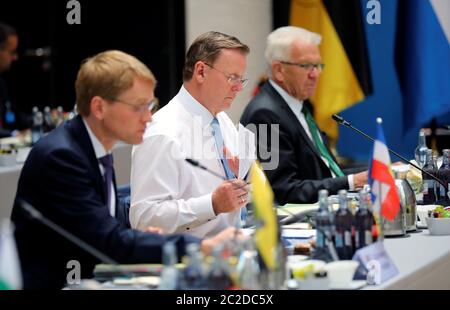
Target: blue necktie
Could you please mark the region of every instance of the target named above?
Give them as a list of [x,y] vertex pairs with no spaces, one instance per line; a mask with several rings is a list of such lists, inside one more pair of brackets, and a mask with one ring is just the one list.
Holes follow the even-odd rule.
[[235,177],[234,173],[232,172],[230,168],[227,160],[224,155],[224,144],[223,139],[220,128],[217,118],[213,118],[211,125],[212,129],[212,133],[215,139],[216,146],[226,175],[227,180],[228,179],[234,179]]
[[[213,118],[211,125],[212,127],[212,133],[215,139],[216,145],[226,176],[227,179],[235,179],[236,177],[230,168],[227,160],[224,155],[224,144],[223,139],[220,128],[217,118]],[[240,227],[244,227],[246,222],[247,211],[245,206],[242,206],[240,213],[240,221],[237,225]]]
[[111,190],[113,183],[113,158],[111,154],[108,154],[104,156],[99,158],[99,160],[103,167],[105,171],[104,176],[104,183],[105,191],[107,199],[107,205],[110,212],[111,214]]

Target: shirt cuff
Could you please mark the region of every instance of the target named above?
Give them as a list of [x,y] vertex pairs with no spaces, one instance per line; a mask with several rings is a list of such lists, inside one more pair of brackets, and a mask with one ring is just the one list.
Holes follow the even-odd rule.
[[213,209],[212,202],[212,193],[198,197],[189,199],[189,205],[190,203],[192,209],[195,213],[197,216],[197,221],[201,223],[204,223],[211,220],[216,218],[216,216]]
[[354,185],[354,176],[355,175],[351,174],[347,176],[348,178],[349,187],[349,191],[353,191],[355,190]]

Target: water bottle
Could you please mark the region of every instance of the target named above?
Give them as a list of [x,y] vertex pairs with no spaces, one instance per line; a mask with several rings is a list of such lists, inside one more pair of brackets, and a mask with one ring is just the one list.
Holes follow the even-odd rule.
[[357,250],[373,243],[373,230],[375,223],[374,218],[370,210],[370,194],[365,188],[359,192],[359,206],[358,210],[355,215],[354,221],[355,233],[355,250]]
[[187,244],[186,250],[187,256],[187,260],[186,267],[183,272],[182,277],[183,275],[182,284],[182,289],[193,290],[207,289],[206,282],[205,272],[203,266],[203,256],[200,250],[199,245],[195,243]]
[[340,190],[338,193],[339,204],[339,208],[336,212],[335,219],[335,245],[337,254],[340,260],[347,260],[351,259],[353,255],[352,232],[352,227],[353,217],[351,213],[348,208],[347,190]]
[[229,267],[227,263],[223,258],[221,254],[223,249],[221,246],[216,246],[213,250],[212,260],[207,276],[207,285],[209,289],[218,290],[230,289],[233,285],[232,279],[231,279]]
[[420,129],[419,134],[418,144],[415,150],[415,159],[420,168],[424,168],[423,167],[426,163],[427,153],[427,149],[425,133],[422,129],[421,131]]
[[40,138],[42,137],[43,133],[43,121],[44,123],[42,111],[41,113],[37,107],[33,107],[32,112],[32,117],[33,121],[31,129],[31,141],[32,145],[35,145]]
[[445,186],[439,183],[439,189],[438,194],[439,192],[439,197],[438,204],[440,204],[444,206],[449,206],[450,204],[450,197],[449,199],[448,193],[450,190],[450,149],[444,149],[443,152],[443,161],[441,166],[438,171],[438,178],[444,182]]
[[252,239],[244,241],[242,250],[239,256],[238,262],[236,268],[239,289],[252,290],[258,290],[262,289],[259,277],[261,270],[258,261],[258,254]]
[[48,133],[49,132],[55,128],[52,117],[50,107],[46,106],[44,109],[44,120],[43,129],[44,133]]
[[176,250],[175,246],[173,242],[166,242],[163,246],[163,269],[161,274],[160,283],[158,289],[165,290],[174,290],[178,288],[179,278],[179,274],[176,268],[177,258]]
[[56,127],[60,125],[60,124],[64,122],[64,112],[62,107],[58,105],[57,110]]
[[[437,200],[436,189],[436,184],[435,180],[428,175],[422,172],[423,188],[423,204],[426,205],[431,204],[435,204]],[[437,168],[435,162],[435,157],[432,153],[432,150],[428,149],[427,152],[427,160],[425,165],[423,168],[424,170],[433,175],[437,175]]]
[[5,121],[8,129],[9,128],[13,128],[16,121],[16,117],[14,111],[12,110],[11,103],[10,101],[6,101],[5,106]]
[[316,249],[313,253],[313,258],[327,261],[332,261],[332,257],[329,252],[329,248],[328,244],[331,239],[332,241],[333,233],[333,214],[329,210],[328,191],[324,189],[319,191],[319,209],[316,215]]

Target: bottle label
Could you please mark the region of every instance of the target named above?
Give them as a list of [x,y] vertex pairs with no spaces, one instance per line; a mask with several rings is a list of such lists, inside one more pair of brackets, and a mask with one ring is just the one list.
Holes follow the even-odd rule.
[[316,233],[316,243],[318,248],[322,248],[324,245],[324,236],[322,232],[318,231]]
[[343,247],[343,240],[342,235],[341,233],[337,233],[335,239],[335,243],[336,247]]

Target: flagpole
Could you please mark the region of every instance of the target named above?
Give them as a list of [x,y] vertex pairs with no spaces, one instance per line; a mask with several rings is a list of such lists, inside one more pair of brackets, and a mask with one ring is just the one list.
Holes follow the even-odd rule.
[[[379,225],[379,234],[377,242],[378,241],[383,241],[384,239],[383,223],[382,210],[382,203],[380,199],[381,199],[382,195],[382,187],[380,183],[378,185],[378,196],[377,200],[379,205],[378,209]],[[376,121],[378,126],[381,126],[382,122],[382,118],[381,117],[377,117]]]

